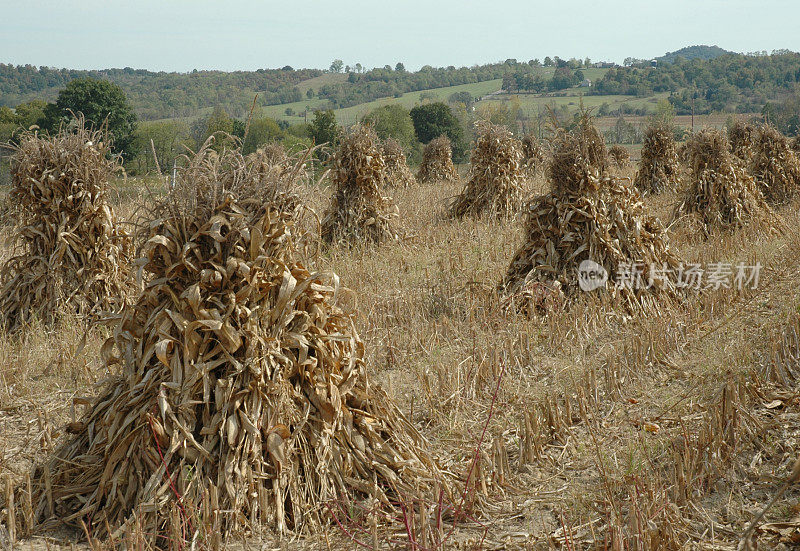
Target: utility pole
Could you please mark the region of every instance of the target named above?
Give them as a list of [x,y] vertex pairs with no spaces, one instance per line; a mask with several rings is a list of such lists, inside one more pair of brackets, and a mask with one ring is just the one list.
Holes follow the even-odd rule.
[[695,95],[697,94],[693,94],[692,99],[692,110],[691,125],[692,135],[694,132],[694,124],[695,104]]

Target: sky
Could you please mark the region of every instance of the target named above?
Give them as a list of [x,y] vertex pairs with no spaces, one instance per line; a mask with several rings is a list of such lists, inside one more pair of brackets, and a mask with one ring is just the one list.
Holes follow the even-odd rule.
[[565,2],[529,0],[401,0],[387,1],[329,0],[325,1],[191,0],[0,0],[0,63],[26,64],[83,69],[122,67],[185,72],[193,69],[246,70],[283,67],[328,68],[334,58],[352,66],[357,62],[368,68],[403,62],[408,70],[426,66],[468,66],[513,58],[524,61],[551,56],[622,62],[626,57],[650,58],[694,44],[715,45],[738,52],[784,49],[800,51],[800,0],[672,0],[668,2],[649,0],[569,0]]

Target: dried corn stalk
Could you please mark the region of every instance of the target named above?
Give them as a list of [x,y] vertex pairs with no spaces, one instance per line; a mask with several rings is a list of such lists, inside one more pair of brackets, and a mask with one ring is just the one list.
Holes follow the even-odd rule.
[[694,213],[701,218],[707,231],[712,227],[735,228],[753,220],[769,216],[771,212],[753,178],[747,171],[742,161],[730,153],[730,147],[727,139],[723,133],[714,129],[705,129],[693,136],[687,144],[687,153],[691,168],[691,180],[685,190],[683,199],[676,209],[675,218],[685,214]]
[[621,145],[614,145],[609,148],[608,152],[611,163],[617,168],[627,168],[630,164],[630,155],[627,149]]
[[295,168],[294,164],[283,146],[278,143],[268,143],[247,156],[248,162],[257,167],[262,172],[267,173],[275,171],[278,177],[285,172]]
[[773,127],[767,126],[761,126],[753,133],[753,142],[749,168],[767,201],[773,204],[786,204],[794,197],[800,184],[800,161],[797,155],[790,147],[789,140]]
[[458,182],[459,178],[458,173],[452,161],[451,143],[447,136],[443,135],[433,140],[426,145],[423,151],[423,157],[421,165],[416,177],[418,182],[423,183],[434,183],[442,181],[449,182]]
[[545,156],[545,152],[544,148],[535,135],[529,133],[524,135],[521,141],[523,156],[523,170],[528,178],[532,178],[540,167],[544,167]]
[[742,160],[749,161],[752,154],[752,149],[754,142],[754,134],[756,130],[752,124],[737,120],[728,128],[728,139],[730,144],[731,152]]
[[406,157],[400,145],[396,140],[389,138],[382,144],[382,153],[386,167],[387,173],[386,179],[387,183],[390,187],[409,187],[417,183],[415,178],[408,166]]
[[398,238],[390,220],[398,215],[398,210],[392,199],[382,193],[387,186],[387,170],[377,137],[373,130],[366,126],[357,125],[341,139],[337,150],[332,159],[331,179],[335,187],[330,207],[325,213],[322,223],[322,238],[327,242],[368,242],[379,243]]
[[639,194],[623,181],[603,175],[599,165],[603,158],[595,140],[586,140],[592,133],[580,128],[570,133],[561,132],[554,141],[554,156],[548,171],[552,187],[551,193],[534,198],[526,207],[527,218],[524,228],[525,241],[516,253],[499,287],[509,303],[524,302],[524,293],[529,292],[531,281],[546,283],[554,300],[561,291],[568,300],[579,294],[578,268],[584,260],[590,260],[601,266],[609,276],[605,291],[621,303],[622,307],[631,312],[659,309],[658,296],[672,296],[677,292],[674,282],[667,280],[655,280],[653,286],[636,285],[637,280],[620,281],[623,265],[641,264],[637,278],[643,283],[649,283],[652,267],[677,270],[679,262],[669,248],[665,231],[656,218],[647,217]]
[[660,122],[649,125],[645,132],[640,168],[633,183],[641,192],[655,194],[677,188],[679,176],[679,164],[675,140],[672,130],[668,124]]
[[11,159],[12,189],[9,200],[14,204],[13,256],[2,266],[0,308],[2,323],[7,330],[15,331],[36,318],[51,324],[66,309],[82,316],[120,309],[131,284],[130,258],[132,254],[131,238],[118,224],[107,198],[109,181],[121,167],[119,158],[111,155],[108,138],[103,131],[88,129],[81,118],[52,138],[39,137],[36,133],[23,133]]
[[81,432],[35,472],[34,505],[40,529],[85,523],[93,537],[119,533],[135,521],[155,539],[175,528],[189,541],[197,531],[213,526],[221,532],[246,531],[262,523],[299,532],[327,521],[326,505],[370,498],[388,507],[398,499],[417,499],[436,484],[449,488],[426,449],[427,443],[378,386],[369,382],[364,362],[364,348],[351,319],[336,306],[337,276],[310,270],[300,262],[295,232],[297,201],[292,196],[292,175],[267,182],[237,152],[201,150],[180,173],[179,186],[155,209],[154,218],[142,226],[144,243],[138,264],[147,277],[143,293],[119,318],[102,354],[108,368],[119,370],[81,421]]
[[468,215],[475,216],[485,214],[495,217],[501,217],[513,215],[521,208],[523,195],[522,152],[521,145],[505,127],[482,121],[479,125],[475,148],[471,156],[470,178],[460,195],[456,197],[450,208],[451,216],[460,217]]

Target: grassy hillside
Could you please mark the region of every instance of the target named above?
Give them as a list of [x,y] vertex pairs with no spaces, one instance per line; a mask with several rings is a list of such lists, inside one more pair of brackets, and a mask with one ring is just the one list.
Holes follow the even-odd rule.
[[[384,98],[350,107],[334,110],[339,124],[348,125],[353,124],[366,114],[379,106],[391,104],[400,104],[409,109],[421,102],[422,96],[425,95],[435,101],[445,101],[452,93],[467,91],[474,97],[482,97],[488,94],[499,91],[502,82],[501,78],[488,81],[407,93],[398,98]],[[302,112],[306,110],[312,111],[319,108],[323,108],[327,105],[327,101],[316,98],[306,100],[283,105],[268,106],[261,109],[262,115],[293,123],[303,122]],[[286,115],[286,108],[292,109],[296,115]],[[324,75],[328,76],[341,76],[339,75]],[[316,79],[310,79],[317,81],[323,77]]]

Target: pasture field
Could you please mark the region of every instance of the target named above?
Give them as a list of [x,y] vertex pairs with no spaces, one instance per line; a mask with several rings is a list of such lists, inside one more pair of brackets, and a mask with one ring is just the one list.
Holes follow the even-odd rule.
[[[399,241],[378,247],[321,247],[311,254],[316,268],[336,271],[344,288],[342,305],[352,313],[366,348],[369,377],[380,383],[427,440],[444,467],[459,477],[468,516],[454,524],[451,512],[409,525],[407,517],[373,534],[381,544],[415,548],[510,549],[735,549],[742,531],[792,470],[800,434],[800,401],[790,382],[798,374],[800,291],[800,212],[797,201],[777,210],[774,225],[703,237],[691,225],[679,220],[668,229],[672,248],[686,263],[762,265],[757,289],[717,288],[689,295],[680,303],[665,303],[657,316],[627,316],[609,309],[587,293],[572,308],[534,319],[503,311],[495,289],[521,240],[521,221],[452,220],[444,216],[446,205],[460,190],[459,184],[435,184],[391,191],[399,208]],[[110,330],[97,326],[85,334],[77,321],[67,319],[54,329],[38,327],[16,338],[0,334],[0,480],[16,483],[65,437],[65,425],[80,416],[83,402],[108,375],[100,361],[100,347]],[[258,533],[224,542],[234,549],[354,549],[353,537],[370,540],[368,521],[351,520],[316,534],[279,540],[273,533]],[[783,529],[798,534],[796,516],[800,492],[792,487],[765,518],[764,540],[776,543]],[[145,187],[142,182],[117,183],[114,205],[123,219],[132,220],[144,205]],[[646,209],[667,225],[679,196],[671,193],[645,199]],[[302,190],[305,199],[318,214],[328,205],[330,188],[310,185]],[[22,548],[52,549],[73,533],[27,541]],[[528,193],[542,192],[547,184],[541,174],[528,183]],[[433,514],[438,504],[428,503],[421,509]],[[107,548],[98,542],[81,548]]]

